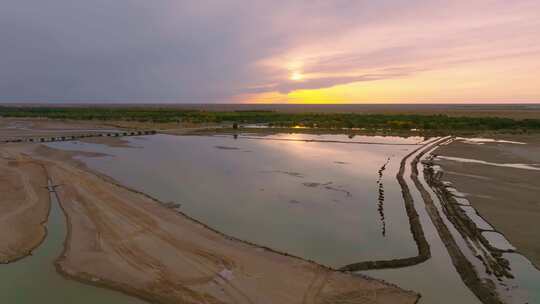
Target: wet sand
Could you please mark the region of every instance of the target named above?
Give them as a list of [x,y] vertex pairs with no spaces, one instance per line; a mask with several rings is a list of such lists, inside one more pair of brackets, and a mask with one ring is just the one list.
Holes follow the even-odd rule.
[[[47,184],[46,176],[61,186],[56,188],[61,206],[68,218],[68,237],[63,254],[57,261],[57,268],[65,277],[91,284],[111,288],[157,303],[334,303],[338,302],[357,303],[416,303],[418,295],[377,280],[332,270],[308,261],[282,254],[225,236],[171,209],[165,207],[146,195],[132,191],[107,178],[92,172],[72,159],[77,154],[50,149],[40,145],[22,144],[2,145],[2,154],[17,159],[24,159],[24,165],[19,172],[24,172],[32,182],[34,191],[42,189],[44,201],[38,204],[27,189],[27,205],[40,207],[45,211],[31,213],[36,228],[25,227],[27,241],[19,234],[11,234],[1,239],[11,239],[19,255],[36,246],[43,237],[43,228],[39,225],[46,216],[48,208],[47,190],[41,187]],[[12,217],[18,222],[22,222],[22,214]],[[21,197],[20,191],[5,190]],[[25,183],[17,182],[13,186],[21,185]],[[9,174],[7,169],[2,174]]]
[[[464,162],[447,159],[436,159],[435,163],[441,166],[444,171],[443,180],[452,182],[454,187],[465,194],[473,207],[497,230],[503,234],[516,247],[518,252],[524,255],[538,268],[540,267],[540,235],[540,230],[535,228],[540,217],[540,202],[537,197],[540,192],[540,171],[536,170],[496,166],[487,164]],[[480,160],[500,164],[527,164],[531,165],[540,164],[540,138],[536,136],[515,135],[497,138],[509,141],[522,142],[527,144],[516,144],[502,142],[470,143],[459,140],[455,141],[448,145],[439,147],[434,153],[443,156]]]

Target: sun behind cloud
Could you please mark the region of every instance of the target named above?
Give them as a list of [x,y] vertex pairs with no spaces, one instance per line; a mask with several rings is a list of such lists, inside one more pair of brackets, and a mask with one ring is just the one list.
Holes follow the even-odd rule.
[[305,78],[303,74],[299,72],[294,72],[290,75],[289,79],[293,81],[300,81],[304,79]]

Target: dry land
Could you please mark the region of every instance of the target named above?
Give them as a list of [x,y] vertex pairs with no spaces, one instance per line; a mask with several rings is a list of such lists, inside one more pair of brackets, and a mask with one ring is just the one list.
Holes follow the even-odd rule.
[[41,165],[33,162],[26,156],[19,153],[13,153],[1,148],[0,153],[0,197],[0,263],[8,263],[28,255],[31,251],[39,245],[46,235],[46,230],[43,225],[46,221],[49,209],[49,194],[46,188],[47,184],[46,172]]
[[[499,231],[506,236],[509,241],[538,268],[540,267],[540,241],[540,229],[536,229],[540,214],[540,201],[538,195],[540,191],[540,171],[536,170],[514,168],[449,160],[441,159],[436,161],[444,170],[444,180],[451,181],[460,192],[464,192],[471,203],[483,217]],[[463,142],[459,140],[445,146],[441,146],[434,152],[438,155],[486,161],[498,164],[540,164],[540,137],[534,136],[514,135],[516,136],[499,136],[498,139],[527,143],[525,144],[515,144],[502,142],[477,144]]]

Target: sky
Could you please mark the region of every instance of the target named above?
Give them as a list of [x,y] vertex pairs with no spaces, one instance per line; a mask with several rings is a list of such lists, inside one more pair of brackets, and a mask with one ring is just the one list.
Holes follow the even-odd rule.
[[193,103],[428,103],[517,103],[540,102],[540,0],[456,0],[448,1],[398,0],[307,0],[303,1],[285,0],[196,0],[100,0],[84,1],[62,0],[3,0],[0,11],[0,102]]

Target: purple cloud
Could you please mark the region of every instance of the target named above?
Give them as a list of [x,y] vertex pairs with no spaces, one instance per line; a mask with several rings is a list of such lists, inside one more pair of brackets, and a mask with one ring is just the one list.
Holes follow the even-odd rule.
[[[540,7],[539,1],[491,1],[487,3],[471,3],[467,1],[356,1],[350,0],[316,1],[183,1],[179,0],[147,1],[113,1],[101,0],[82,2],[66,0],[6,0],[0,11],[0,102],[40,101],[73,102],[226,102],[245,92],[289,92],[300,89],[315,89],[350,83],[408,76],[421,71],[444,68],[450,65],[530,54],[540,49],[540,23],[534,14]],[[260,62],[286,62],[288,57],[306,55],[301,72],[311,76],[302,81],[289,81],[290,71],[285,64],[269,66]]]

